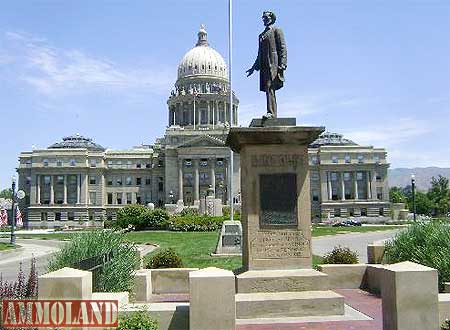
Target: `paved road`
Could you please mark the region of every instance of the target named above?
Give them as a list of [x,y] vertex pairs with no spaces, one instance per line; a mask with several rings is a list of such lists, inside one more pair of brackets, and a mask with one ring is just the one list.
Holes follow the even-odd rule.
[[336,246],[340,245],[343,247],[347,247],[358,253],[360,262],[367,263],[367,244],[372,243],[373,241],[392,238],[399,230],[394,230],[390,231],[386,231],[362,233],[354,233],[331,236],[325,236],[313,238],[312,247],[314,255],[323,255],[331,251]]
[[[64,242],[60,241],[29,239],[17,239],[16,243],[24,248],[18,253],[14,252],[6,254],[0,254],[0,271],[4,280],[16,280],[20,262],[22,262],[22,268],[27,279],[30,270],[31,260],[35,256],[37,266],[38,274],[42,274],[46,272],[47,263],[52,253],[58,250]],[[0,238],[0,242],[9,242],[9,239]]]

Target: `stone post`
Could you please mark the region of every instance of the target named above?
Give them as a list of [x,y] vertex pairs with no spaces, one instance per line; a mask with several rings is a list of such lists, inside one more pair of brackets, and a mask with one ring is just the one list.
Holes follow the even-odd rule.
[[202,269],[195,271],[189,273],[190,300],[189,315],[190,330],[235,330],[236,316],[235,291],[235,277],[233,272],[212,267]]
[[39,285],[38,299],[92,299],[92,273],[90,272],[66,267],[40,276],[38,281]]
[[438,275],[437,270],[410,262],[402,262],[385,267],[382,276],[382,285],[381,289],[382,301],[383,323],[383,330],[439,330],[438,285]]
[[141,269],[137,270],[134,276],[134,286],[135,298],[136,302],[148,302],[151,300],[152,292],[152,285],[151,270],[147,269]]
[[194,200],[197,201],[199,200],[199,162],[198,158],[193,160],[194,164],[194,172],[195,170],[194,177]]

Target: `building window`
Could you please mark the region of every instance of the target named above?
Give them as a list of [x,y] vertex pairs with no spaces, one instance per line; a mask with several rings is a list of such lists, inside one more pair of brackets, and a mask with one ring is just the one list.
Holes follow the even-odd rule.
[[122,193],[117,193],[116,197],[117,199],[117,204],[120,204],[118,205],[122,204]]
[[163,160],[158,160],[158,167],[163,167],[163,164],[164,166]]
[[340,208],[336,208],[335,210],[334,208],[334,217],[339,217],[341,216],[341,212]]
[[312,156],[311,159],[311,163],[314,165],[318,165],[319,163],[319,157],[317,156]]
[[29,176],[27,177],[26,178],[26,184],[29,185],[31,184],[31,177]]
[[41,212],[41,221],[46,221],[48,220],[48,216],[47,212]]
[[64,183],[64,176],[58,175],[56,178],[56,183],[59,185],[63,185]]
[[55,195],[55,200],[56,204],[63,204],[64,200],[64,196],[63,192],[56,192]]
[[358,155],[357,160],[358,158],[358,163],[364,163],[364,156],[362,155]]
[[118,160],[116,163],[117,167],[121,167],[122,165],[122,161]]
[[112,186],[113,184],[113,179],[110,177],[108,177],[107,180],[107,184],[108,186]]
[[131,185],[132,183],[132,177],[130,176],[129,175],[126,179],[126,185]]
[[151,185],[151,179],[150,178],[146,178],[145,181],[145,185]]
[[69,162],[70,166],[76,166],[76,160],[75,159],[71,159]]
[[200,184],[204,185],[208,184],[209,177],[208,173],[202,172],[200,174]]
[[223,158],[218,158],[216,164],[216,165],[220,167],[224,165],[224,161]]
[[349,216],[353,217],[354,215],[354,208],[349,208]]
[[379,214],[380,216],[384,216],[384,208],[379,208]]
[[349,172],[344,172],[344,181],[350,181],[351,177]]
[[144,166],[148,169],[152,168],[151,167],[151,164],[150,163],[146,163],[146,166]]
[[61,212],[55,212],[55,221],[61,221]]
[[51,183],[51,177],[49,176],[44,176],[44,185],[50,185]]
[[113,161],[112,160],[108,160],[107,165],[108,163],[108,167],[113,167]]
[[161,177],[159,177],[158,187],[158,191],[161,192],[163,192],[164,189],[162,188],[164,187],[163,182],[163,178]]
[[112,203],[113,205],[113,195],[112,193],[108,193],[107,196],[107,203],[111,205]]
[[185,173],[184,176],[184,183],[188,186],[192,186],[193,184],[193,174],[191,173]]
[[139,186],[141,185],[141,181],[142,181],[140,177],[138,178],[136,178],[136,185]]
[[91,159],[90,162],[90,167],[96,167],[97,165],[97,160],[95,159]]
[[48,159],[44,159],[43,161],[43,165],[44,167],[48,167],[49,163],[49,160]]
[[139,162],[137,163],[136,164],[136,168],[139,168],[139,170],[142,166],[143,165]]
[[317,172],[312,172],[311,175],[311,179],[314,181],[319,181],[320,177],[319,179],[319,173]]
[[91,185],[95,185],[96,183],[96,177],[94,176],[90,176],[89,179],[89,184]]
[[206,167],[208,166],[208,162],[207,159],[201,159],[200,164],[201,167]]
[[378,164],[379,162],[380,164],[380,159],[379,155],[374,155],[373,158],[374,162]]
[[136,193],[136,202],[137,204],[141,204],[142,202],[142,201],[141,197],[139,193]]
[[336,155],[332,156],[332,163],[338,163],[338,156],[334,156]]
[[67,212],[67,219],[70,221],[74,221],[75,217],[74,212]]
[[126,195],[126,204],[132,204],[132,194],[131,192],[127,192]]
[[57,163],[57,167],[62,167],[62,163],[63,164],[61,160],[57,160],[56,165]]
[[356,175],[356,179],[359,181],[363,180],[363,173],[361,172],[357,172]]
[[319,195],[318,191],[314,189],[313,191],[312,189],[312,200],[315,201],[319,201]]
[[32,161],[29,159],[27,159],[25,163],[27,166],[28,167],[30,167],[32,165]]
[[128,159],[126,168],[132,168],[132,162],[133,161],[129,160]]
[[120,186],[122,185],[122,177],[117,177],[116,182],[117,185]]
[[185,166],[188,167],[192,167],[192,160],[190,159],[186,159],[185,162]]
[[351,156],[349,155],[345,155],[344,158],[346,164],[351,163]]
[[361,208],[361,216],[367,216],[367,209],[365,208]]
[[377,198],[378,200],[382,200],[383,198],[383,191],[382,187],[378,187],[376,188]]
[[337,173],[335,172],[331,172],[331,181],[337,181]]
[[380,174],[376,173],[376,181],[380,182],[381,180],[382,182],[382,178]]
[[96,192],[89,192],[89,201],[91,205],[96,205]]

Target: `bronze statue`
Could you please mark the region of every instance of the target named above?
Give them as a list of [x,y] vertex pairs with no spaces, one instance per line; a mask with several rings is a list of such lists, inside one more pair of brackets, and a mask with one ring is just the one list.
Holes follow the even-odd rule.
[[259,36],[259,44],[258,55],[252,67],[246,71],[248,77],[255,71],[260,71],[260,90],[266,92],[267,104],[267,118],[277,117],[277,107],[275,91],[283,87],[284,79],[284,71],[287,66],[287,51],[283,31],[274,25],[277,16],[272,12],[266,10],[261,17],[265,26],[264,30]]

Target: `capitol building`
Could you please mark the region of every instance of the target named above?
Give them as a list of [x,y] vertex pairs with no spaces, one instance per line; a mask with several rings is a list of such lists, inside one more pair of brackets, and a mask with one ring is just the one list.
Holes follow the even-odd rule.
[[[222,56],[209,45],[206,30],[201,26],[196,45],[184,55],[177,69],[177,79],[167,101],[168,125],[164,136],[158,139],[151,145],[141,145],[125,150],[114,150],[108,149],[81,135],[68,136],[44,149],[22,152],[19,157],[19,189],[26,191],[26,197],[19,202],[27,227],[58,227],[66,225],[79,225],[86,221],[99,222],[106,219],[114,220],[116,211],[127,204],[143,204],[154,203],[158,208],[170,203],[182,203],[186,206],[198,205],[200,199],[205,197],[210,186],[215,197],[221,199],[223,205],[240,202],[240,177],[239,154],[234,154],[234,160],[230,162],[231,153],[225,142],[230,126],[238,125],[239,99],[230,89],[227,66]],[[312,214],[314,222],[329,218],[356,217],[378,218],[390,216],[390,207],[388,195],[386,150],[370,146],[361,146],[337,133],[325,133],[309,147]],[[230,196],[231,179],[234,195]],[[230,105],[230,92],[233,100]]]

